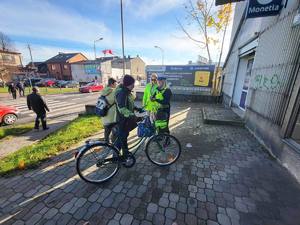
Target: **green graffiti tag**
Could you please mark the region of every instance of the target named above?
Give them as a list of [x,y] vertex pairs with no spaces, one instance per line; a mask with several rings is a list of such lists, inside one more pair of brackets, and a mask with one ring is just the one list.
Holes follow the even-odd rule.
[[272,91],[280,87],[281,85],[280,79],[278,75],[276,74],[275,74],[271,76],[258,74],[258,75],[255,76],[254,81],[254,88],[257,89],[269,90]]

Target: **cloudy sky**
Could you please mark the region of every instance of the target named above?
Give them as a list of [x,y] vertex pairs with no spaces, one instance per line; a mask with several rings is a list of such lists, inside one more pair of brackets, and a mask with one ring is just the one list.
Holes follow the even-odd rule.
[[[31,44],[34,61],[43,61],[55,55],[59,52],[81,52],[91,59],[94,57],[93,48],[93,42],[100,37],[104,37],[102,41],[97,43],[97,56],[102,56],[102,50],[107,49],[111,49],[117,55],[121,55],[120,0],[115,0],[0,0],[0,30],[9,36],[13,41],[17,50],[22,53],[24,64],[30,61],[27,44]],[[145,60],[147,64],[160,64],[161,60],[161,52],[153,46],[157,45],[164,49],[165,53],[165,64],[185,64],[190,60],[196,61],[198,55],[206,56],[205,51],[200,48],[192,41],[186,38],[176,22],[176,18],[185,22],[184,0],[124,0],[125,54],[133,56],[139,55]],[[230,29],[226,38],[224,58],[229,47]],[[213,50],[212,57],[213,61],[217,61],[218,54],[217,45]]]

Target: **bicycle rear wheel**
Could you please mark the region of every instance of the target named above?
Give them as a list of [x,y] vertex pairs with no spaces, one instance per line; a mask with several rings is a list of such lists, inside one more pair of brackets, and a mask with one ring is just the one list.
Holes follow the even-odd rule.
[[179,157],[181,153],[181,147],[180,143],[177,138],[171,135],[164,133],[163,134],[153,135],[147,143],[145,151],[148,158],[151,162],[159,166],[165,166],[170,165],[176,161]]
[[119,157],[119,153],[115,148],[110,145],[103,143],[99,143],[92,145],[88,146],[80,152],[76,159],[76,167],[78,175],[85,181],[91,183],[98,184],[106,181],[113,177],[117,172],[120,167]]

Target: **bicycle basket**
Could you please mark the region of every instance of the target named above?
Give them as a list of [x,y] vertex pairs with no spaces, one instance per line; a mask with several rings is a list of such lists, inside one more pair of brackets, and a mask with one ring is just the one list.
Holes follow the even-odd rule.
[[155,132],[155,130],[150,121],[148,117],[147,119],[143,120],[140,124],[139,122],[137,132],[138,137],[151,137]]

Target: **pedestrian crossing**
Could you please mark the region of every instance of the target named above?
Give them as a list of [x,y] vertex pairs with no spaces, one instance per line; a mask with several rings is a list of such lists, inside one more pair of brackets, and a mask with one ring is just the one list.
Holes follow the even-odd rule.
[[[94,94],[80,94],[82,95],[74,94],[68,95],[56,95],[46,96],[45,100],[50,111],[51,112],[47,112],[47,117],[54,117],[76,113],[81,112],[85,110],[85,104],[94,104],[98,96]],[[7,99],[5,100],[1,99],[0,104],[3,105],[16,107],[20,113],[20,118],[28,118],[36,116],[34,112],[28,109],[26,98],[18,98],[17,100]]]
[[[63,102],[56,100],[49,100],[45,102],[47,103],[47,105],[50,110],[50,111],[48,114],[48,116],[54,116],[58,114],[61,114],[62,112],[67,113],[70,109],[74,109],[78,108],[78,104],[74,102]],[[26,102],[24,101],[21,102],[13,104],[7,104],[7,105],[16,107],[19,111],[21,116],[21,118],[26,117],[34,117],[35,115],[35,113],[33,111],[29,110]],[[84,107],[80,107],[83,109],[84,109]]]

